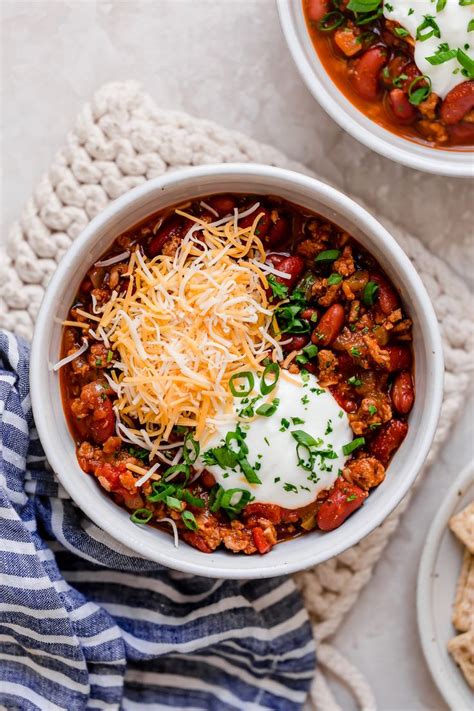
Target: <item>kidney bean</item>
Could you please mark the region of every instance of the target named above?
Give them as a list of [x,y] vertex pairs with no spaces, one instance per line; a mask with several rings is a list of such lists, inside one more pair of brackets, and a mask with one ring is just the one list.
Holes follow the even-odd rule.
[[336,303],[329,307],[320,320],[313,332],[311,338],[312,342],[319,346],[328,346],[333,342],[343,327],[345,316],[343,305]]
[[[407,92],[411,84],[415,78],[422,76],[422,74],[418,68],[415,63],[412,62],[403,68],[403,74],[405,74],[407,78],[402,83],[401,87],[403,91]],[[421,88],[422,86],[426,86],[425,80],[417,82],[416,88]]]
[[474,143],[474,124],[470,123],[457,123],[459,124],[449,125],[448,130],[451,142],[454,145],[468,145]]
[[308,18],[313,21],[320,21],[329,10],[329,0],[311,0],[308,4],[307,9]]
[[182,237],[184,228],[183,222],[180,218],[175,216],[165,221],[164,223],[150,241],[147,251],[150,257],[154,257],[159,254],[160,254],[165,243],[170,239],[174,237]]
[[291,291],[296,284],[304,269],[304,261],[300,256],[292,255],[293,256],[284,257],[276,268],[281,271],[289,275],[289,278],[279,277],[281,276],[275,276],[275,280],[284,285]]
[[233,213],[236,203],[235,199],[229,196],[223,195],[218,195],[212,197],[204,201],[217,212],[220,217]]
[[115,416],[111,401],[107,398],[102,401],[93,412],[90,423],[90,428],[91,436],[97,444],[102,444],[115,433]]
[[399,420],[392,419],[388,424],[383,427],[369,445],[370,451],[382,464],[386,465],[389,461],[392,455],[399,447],[403,441],[408,431],[408,426],[406,422]]
[[378,284],[379,288],[375,295],[375,299],[384,315],[389,315],[399,307],[399,299],[398,295],[392,286],[388,283],[386,279],[379,274],[370,274],[370,280]]
[[197,533],[190,531],[186,531],[182,534],[187,543],[204,553],[211,553],[212,551],[204,539]]
[[405,370],[397,374],[393,383],[391,391],[391,397],[393,405],[397,412],[404,415],[408,414],[412,408],[414,400],[414,390],[412,378],[410,372]]
[[85,277],[81,284],[80,289],[83,293],[88,293],[92,290],[93,286],[92,281],[88,278],[90,277]]
[[407,94],[401,88],[394,88],[389,93],[388,98],[391,109],[396,119],[403,122],[410,122],[416,117],[417,113],[415,108],[409,101]]
[[289,232],[290,226],[289,220],[285,217],[279,217],[276,222],[272,223],[266,236],[264,240],[265,244],[273,248],[277,246],[287,238]]
[[363,98],[367,100],[374,100],[378,97],[379,91],[379,76],[380,72],[387,60],[386,52],[381,47],[375,47],[364,52],[360,59],[356,60],[350,78],[353,85],[358,94]]
[[361,506],[369,494],[354,484],[350,484],[341,477],[339,477],[320,507],[317,516],[317,522],[318,526],[321,530],[328,531],[333,530],[341,525],[349,515]]
[[357,402],[353,398],[353,394],[346,386],[340,385],[329,386],[329,389],[333,395],[336,401],[345,412],[351,413],[355,412],[358,407]]
[[[302,349],[309,341],[310,336],[309,335],[296,335],[291,337],[291,340],[287,343],[283,343],[282,347],[285,352],[289,352]],[[284,336],[283,339],[285,341],[287,340]]]
[[440,110],[440,116],[443,122],[448,125],[455,124],[461,121],[467,113],[469,113],[474,107],[474,80],[470,80],[457,85],[449,92],[442,103]]
[[250,503],[245,508],[243,512],[244,517],[256,516],[264,518],[275,524],[279,524],[282,519],[282,511],[280,505],[257,503]]
[[397,55],[389,61],[387,66],[388,70],[388,76],[381,75],[381,79],[384,85],[388,87],[392,86],[393,79],[397,78],[400,74],[405,73],[405,68],[407,65],[408,61],[406,57],[401,55]]
[[216,481],[213,475],[209,472],[205,470],[201,473],[200,481],[205,488],[210,489],[216,484]]
[[272,545],[267,539],[262,528],[257,526],[252,529],[252,534],[256,548],[261,555],[268,553],[271,549]]
[[400,370],[406,370],[411,366],[412,360],[412,354],[408,347],[405,346],[389,345],[383,349],[389,354],[389,365],[387,369],[390,372],[394,372]]
[[239,227],[250,227],[254,222],[257,216],[261,215],[256,227],[256,233],[259,238],[263,240],[273,223],[272,222],[269,209],[260,207],[259,208],[247,216],[239,220]]

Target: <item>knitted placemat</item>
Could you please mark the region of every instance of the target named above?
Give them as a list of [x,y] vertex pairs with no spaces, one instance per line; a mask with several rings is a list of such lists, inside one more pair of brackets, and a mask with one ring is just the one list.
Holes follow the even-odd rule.
[[[49,171],[41,181],[18,221],[12,226],[6,257],[0,253],[0,325],[30,339],[35,319],[44,290],[62,255],[91,219],[111,201],[130,189],[166,172],[193,165],[226,162],[259,162],[292,169],[312,175],[305,167],[289,160],[277,150],[210,122],[194,118],[179,112],[159,109],[135,82],[105,84],[82,110],[64,148],[57,154]],[[374,709],[376,704],[369,686],[363,675],[325,641],[333,634],[371,576],[374,567],[410,500],[408,495],[394,513],[375,531],[357,545],[339,556],[295,576],[311,618],[318,643],[319,666],[312,689],[312,704],[325,711],[339,708],[324,678],[323,668],[328,669],[352,690],[361,708]],[[446,367],[445,392],[440,423],[428,462],[433,460],[462,406],[467,392],[474,351],[470,293],[448,267],[428,251],[419,241],[382,219],[413,262],[431,296],[442,330]]]

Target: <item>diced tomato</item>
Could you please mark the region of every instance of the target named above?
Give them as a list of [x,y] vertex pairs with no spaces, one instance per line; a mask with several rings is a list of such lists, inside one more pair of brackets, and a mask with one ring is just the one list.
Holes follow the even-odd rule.
[[250,503],[244,508],[244,516],[255,516],[264,518],[275,524],[280,524],[282,516],[282,511],[280,506],[272,504]]
[[265,554],[271,550],[272,546],[265,536],[262,528],[257,526],[252,529],[252,534],[254,541],[255,545],[257,549],[260,554]]

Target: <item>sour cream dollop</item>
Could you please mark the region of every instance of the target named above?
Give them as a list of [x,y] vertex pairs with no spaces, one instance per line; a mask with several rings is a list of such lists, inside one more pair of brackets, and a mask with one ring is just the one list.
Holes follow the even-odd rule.
[[[312,375],[291,374],[287,371],[281,371],[280,378],[270,395],[262,397],[252,404],[252,400],[260,394],[258,377],[255,373],[255,389],[245,398],[234,398],[233,413],[221,413],[222,422],[201,449],[201,454],[196,464],[197,468],[206,468],[225,490],[236,488],[249,491],[257,502],[275,504],[292,509],[305,506],[313,502],[321,490],[331,488],[348,458],[343,452],[342,447],[354,439],[347,415],[338,404],[329,390],[320,387],[316,378]],[[261,484],[249,482],[238,466],[234,469],[206,463],[206,453],[224,444],[228,433],[236,431],[237,425],[244,436],[244,441],[248,451],[246,458],[260,480]],[[238,415],[249,405],[254,412],[263,404],[275,403],[275,398],[278,404],[274,412],[269,416],[255,414],[247,419]],[[298,446],[299,442],[308,442],[309,446]]]
[[[463,67],[456,56],[434,65],[426,59],[443,50],[439,45],[446,45],[449,50],[461,50],[473,61],[474,32],[469,32],[469,24],[474,18],[474,5],[461,5],[459,0],[447,0],[445,6],[441,0],[384,0],[383,12],[386,19],[395,21],[408,31],[415,41],[415,62],[420,71],[431,79],[433,92],[444,99],[450,90],[468,79],[462,73]],[[432,18],[433,25],[420,29],[427,18]],[[422,37],[430,34],[433,29],[433,34],[425,39]]]

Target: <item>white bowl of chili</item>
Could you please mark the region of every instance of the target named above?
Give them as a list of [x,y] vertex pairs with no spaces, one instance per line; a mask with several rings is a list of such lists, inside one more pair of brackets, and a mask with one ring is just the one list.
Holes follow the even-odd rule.
[[[343,53],[337,54],[326,36],[328,32],[316,34],[312,38],[305,13],[303,0],[277,0],[281,25],[291,55],[302,78],[312,95],[325,110],[341,127],[366,146],[385,157],[417,170],[454,177],[470,177],[474,176],[473,141],[474,131],[470,123],[461,123],[460,128],[454,127],[462,135],[469,133],[469,139],[461,138],[466,145],[451,145],[447,148],[435,147],[435,141],[424,140],[412,127],[411,115],[397,123],[391,108],[387,109],[390,97],[379,95],[375,101],[361,98],[348,78],[347,68],[358,60],[359,54],[353,59],[344,57]],[[415,109],[402,94],[406,87],[395,82],[394,97],[402,101],[399,111],[413,113]],[[329,0],[308,0],[308,19],[311,4],[315,5],[315,16],[320,17],[320,7],[329,7]],[[411,93],[420,90],[419,76],[414,77]],[[408,83],[412,79],[401,72],[400,76]],[[472,93],[472,80],[464,83]],[[403,34],[408,34],[404,28],[398,28]],[[369,69],[360,70],[360,76]],[[465,7],[461,10],[469,12],[469,8]],[[317,48],[312,42],[317,39]],[[371,8],[376,2],[366,6]],[[331,15],[342,14],[335,11]],[[461,64],[456,71],[463,69]],[[369,50],[375,53],[380,50]]]
[[[230,578],[260,578],[292,573],[331,558],[359,541],[382,523],[411,487],[428,453],[437,424],[442,398],[443,370],[442,346],[436,318],[427,293],[413,265],[392,237],[368,212],[342,193],[319,181],[293,172],[262,165],[224,164],[187,169],[150,181],[120,197],[90,223],[65,255],[49,285],[39,312],[33,341],[31,363],[31,394],[36,425],[48,459],[63,486],[87,516],[116,540],[144,557],[175,569],[204,576]],[[389,464],[387,477],[366,499],[363,506],[340,527],[326,532],[316,531],[279,543],[266,555],[236,556],[220,550],[207,555],[183,542],[175,549],[172,536],[161,530],[147,526],[138,526],[130,520],[129,513],[116,504],[78,464],[75,443],[66,421],[59,378],[51,368],[60,354],[63,321],[83,280],[86,267],[98,261],[116,237],[162,208],[216,193],[276,196],[314,212],[346,231],[377,261],[396,287],[399,300],[413,321],[413,348],[416,367],[416,398],[408,420],[408,434]]]

